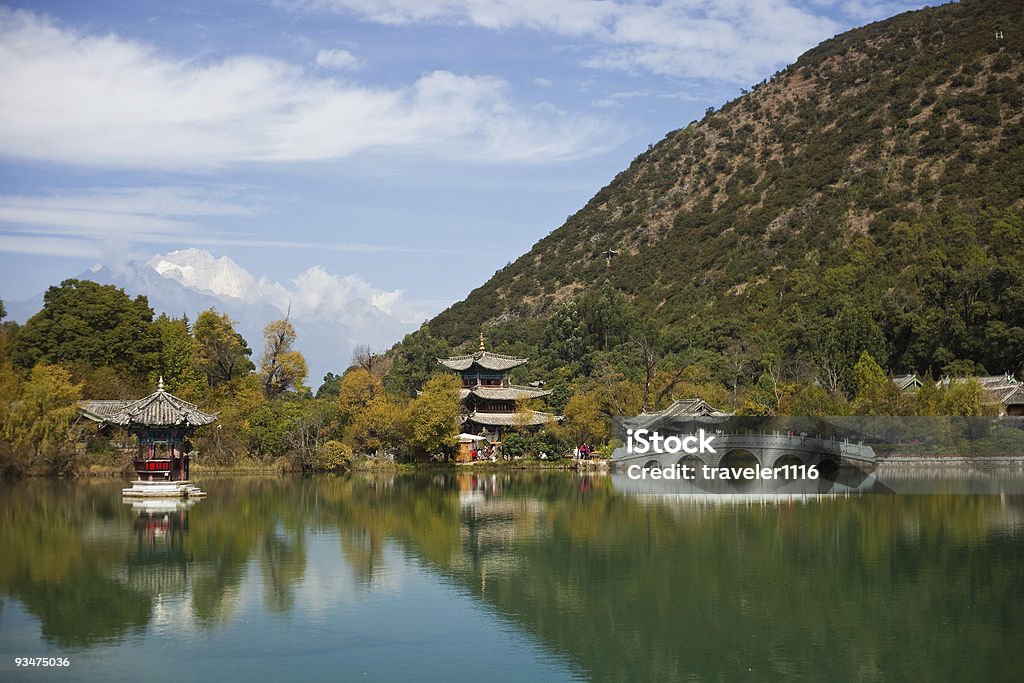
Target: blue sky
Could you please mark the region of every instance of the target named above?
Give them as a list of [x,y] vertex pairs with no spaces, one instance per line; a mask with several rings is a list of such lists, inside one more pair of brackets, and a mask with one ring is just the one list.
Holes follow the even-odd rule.
[[257,277],[286,284],[314,265],[336,276],[353,276],[377,291],[399,290],[406,310],[430,316],[466,294],[565,220],[646,147],[786,65],[810,47],[846,29],[923,5],[919,2],[855,0],[685,0],[658,2],[603,0],[178,0],[74,0],[0,5],[0,299],[21,300],[100,261],[111,266],[190,246],[229,256]]

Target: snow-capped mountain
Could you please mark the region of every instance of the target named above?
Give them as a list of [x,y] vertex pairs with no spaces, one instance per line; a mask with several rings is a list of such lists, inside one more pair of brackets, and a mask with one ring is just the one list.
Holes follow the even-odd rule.
[[250,273],[226,256],[217,259],[210,253],[202,249],[190,248],[169,253],[165,255],[158,254],[145,263],[161,276],[175,281],[187,288],[242,300],[251,303],[256,303],[259,299],[257,282]]
[[[122,267],[112,268],[99,264],[75,277],[122,287],[130,296],[145,295],[155,312],[176,316],[187,315],[193,320],[202,311],[211,307],[230,316],[253,350],[253,359],[257,364],[262,352],[262,331],[266,324],[288,314],[297,331],[297,348],[305,355],[309,368],[307,383],[315,390],[326,372],[339,373],[349,365],[353,347],[363,343],[375,350],[384,350],[420,324],[425,317],[407,306],[400,290],[380,291],[356,276],[334,276],[320,266],[314,266],[285,283],[271,282],[264,278],[257,278],[227,256],[216,257],[203,249],[191,248],[154,256],[145,263],[134,261]],[[10,319],[23,321],[42,308],[41,294],[31,299],[8,304]]]

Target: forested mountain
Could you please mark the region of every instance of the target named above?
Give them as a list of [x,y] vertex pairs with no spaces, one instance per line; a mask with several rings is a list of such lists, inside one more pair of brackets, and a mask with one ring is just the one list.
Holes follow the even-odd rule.
[[836,389],[852,390],[851,368],[865,350],[890,372],[970,373],[1021,372],[1024,359],[1024,2],[966,0],[907,13],[839,35],[804,54],[793,64],[697,122],[671,132],[645,152],[560,227],[404,343],[422,347],[426,340],[474,346],[483,329],[494,347],[533,356],[532,374],[552,377],[567,363],[586,375],[600,370],[602,353],[618,350],[647,357],[650,335],[638,340],[638,327],[656,328],[657,357],[701,362],[722,384],[754,384],[766,371]]

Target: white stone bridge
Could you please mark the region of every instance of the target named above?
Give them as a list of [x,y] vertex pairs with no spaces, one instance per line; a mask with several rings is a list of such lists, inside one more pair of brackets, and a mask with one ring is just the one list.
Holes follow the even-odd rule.
[[839,466],[844,459],[866,462],[875,462],[875,453],[872,447],[859,442],[799,434],[777,433],[758,434],[744,433],[715,433],[712,445],[716,452],[689,454],[683,452],[673,453],[649,451],[645,453],[628,453],[626,447],[617,448],[612,457],[612,467],[623,468],[638,464],[646,468],[669,468],[677,464],[684,464],[691,467],[701,464],[716,468],[740,461],[749,462],[751,455],[761,467],[772,468],[785,465],[816,465],[828,464]]

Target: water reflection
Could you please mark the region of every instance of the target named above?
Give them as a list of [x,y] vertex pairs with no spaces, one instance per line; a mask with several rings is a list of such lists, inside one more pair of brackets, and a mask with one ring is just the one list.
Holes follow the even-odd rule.
[[[3,485],[0,507],[0,593],[35,618],[43,645],[97,653],[108,647],[166,645],[215,667],[213,648],[236,647],[298,653],[330,673],[366,656],[366,670],[459,676],[458,653],[483,643],[467,670],[499,680],[581,677],[605,680],[671,680],[683,677],[785,679],[792,677],[850,679],[957,677],[1002,679],[1024,666],[1022,651],[1007,645],[1024,640],[1024,502],[1020,495],[934,495],[807,498],[778,503],[747,498],[742,506],[676,496],[636,496],[616,477],[496,473],[483,475],[217,479],[202,482],[211,496],[196,505],[120,504],[119,482],[21,482]],[[0,611],[0,642],[25,641],[24,626],[11,619]],[[274,677],[264,666],[238,664],[251,679]],[[377,643],[359,636],[380,631],[387,656],[379,659]],[[497,652],[503,642],[517,643],[505,653]],[[904,483],[926,489],[926,480]]]

